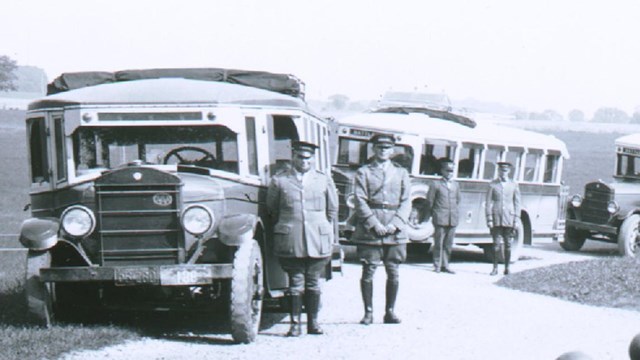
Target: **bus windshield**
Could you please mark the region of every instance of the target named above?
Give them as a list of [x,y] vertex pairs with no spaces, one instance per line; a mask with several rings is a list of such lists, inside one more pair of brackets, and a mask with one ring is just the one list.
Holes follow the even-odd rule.
[[238,150],[236,133],[223,126],[153,126],[128,127],[80,127],[73,135],[73,145],[76,170],[79,174],[96,169],[115,168],[139,160],[146,164],[192,165],[238,173]]
[[[340,165],[353,167],[360,166],[370,161],[374,154],[372,146],[366,139],[344,138],[340,138],[339,144],[337,165]],[[396,144],[394,150],[391,160],[406,168],[410,173],[414,155],[412,149],[409,145]]]

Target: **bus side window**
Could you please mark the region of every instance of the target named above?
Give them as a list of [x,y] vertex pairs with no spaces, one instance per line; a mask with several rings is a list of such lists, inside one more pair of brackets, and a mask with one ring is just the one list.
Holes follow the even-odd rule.
[[552,154],[548,154],[546,157],[546,162],[544,175],[543,182],[548,183],[553,183],[557,182],[557,173],[559,161],[559,155]]
[[477,145],[468,144],[464,144],[460,150],[460,154],[458,166],[458,178],[477,178],[477,171],[478,167],[477,164],[481,150]]
[[291,167],[291,157],[292,153],[291,148],[292,142],[299,140],[299,135],[293,119],[288,116],[273,115],[268,118],[269,136],[269,140],[270,144],[269,148],[270,154],[270,175],[272,176],[281,171]]
[[34,119],[30,119],[28,123],[30,148],[32,183],[40,183],[49,182],[49,161],[47,143],[46,126],[44,118],[36,118]]
[[537,170],[540,164],[541,152],[537,151],[530,151],[531,152],[525,154],[524,169],[522,180],[526,182],[533,182],[538,181],[537,175],[538,171]]

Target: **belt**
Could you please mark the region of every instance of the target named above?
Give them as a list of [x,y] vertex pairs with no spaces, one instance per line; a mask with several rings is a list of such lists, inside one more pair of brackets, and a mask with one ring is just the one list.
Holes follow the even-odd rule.
[[370,203],[369,206],[372,209],[394,210],[397,210],[399,207],[399,205],[384,204],[378,203]]

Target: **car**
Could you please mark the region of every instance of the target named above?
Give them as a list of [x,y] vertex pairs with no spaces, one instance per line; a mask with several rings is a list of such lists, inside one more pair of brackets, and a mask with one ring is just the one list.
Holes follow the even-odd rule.
[[[62,74],[49,85],[49,95],[30,103],[26,116],[30,177],[30,217],[21,225],[20,242],[28,249],[26,291],[29,316],[46,327],[58,320],[107,310],[182,311],[229,315],[232,339],[242,344],[255,341],[263,308],[283,309],[288,279],[273,252],[272,223],[266,213],[266,192],[271,176],[290,164],[292,141],[308,141],[319,146],[315,168],[330,173],[329,132],[327,121],[311,113],[304,100],[304,83],[292,75],[253,71],[206,68],[202,69],[153,69]],[[335,262],[327,267],[326,279],[330,279]]]
[[583,246],[586,240],[595,240],[618,244],[618,253],[623,256],[635,257],[639,254],[640,246],[640,134],[631,134],[620,137],[615,140],[616,161],[613,181],[608,183],[602,180],[598,180],[586,183],[582,194],[575,194],[571,196],[567,205],[566,228],[563,241],[559,244],[567,251],[579,251]]

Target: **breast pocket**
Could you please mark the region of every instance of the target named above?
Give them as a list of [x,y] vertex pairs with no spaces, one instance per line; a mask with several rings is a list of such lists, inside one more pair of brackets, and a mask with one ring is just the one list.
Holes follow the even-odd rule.
[[301,193],[298,191],[286,190],[284,193],[284,205],[289,208],[292,208],[296,206],[296,204],[301,202]]

